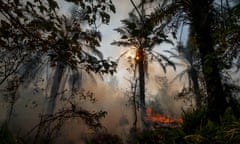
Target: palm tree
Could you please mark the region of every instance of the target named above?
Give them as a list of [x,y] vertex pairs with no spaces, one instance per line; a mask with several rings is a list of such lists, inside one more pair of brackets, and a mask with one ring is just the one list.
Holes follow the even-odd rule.
[[[66,47],[69,47],[83,49],[90,49],[93,52],[99,57],[102,58],[102,56],[100,52],[96,49],[95,50],[95,46],[90,43],[90,45],[86,44],[85,39],[92,38],[96,38],[96,42],[99,43],[100,37],[96,31],[87,31],[83,32],[81,27],[80,26],[82,22],[77,20],[75,17],[63,18],[64,23],[63,28],[65,33],[59,37],[58,44],[59,48],[54,48],[57,49],[63,50],[61,56],[60,56],[56,53],[54,49],[50,51],[48,55],[49,55],[51,62],[51,67],[55,69],[54,71],[53,78],[50,90],[50,93],[47,111],[48,114],[53,114],[55,108],[57,95],[58,95],[59,89],[63,82],[62,81],[63,78],[65,73],[64,73],[67,69],[68,65],[61,59],[63,55],[68,55],[68,51],[64,51],[64,49],[70,49]],[[87,53],[83,56],[86,56],[86,58],[94,58],[93,56],[89,55]],[[76,72],[80,72],[79,74],[81,75],[81,70]],[[83,54],[85,53],[84,50],[83,51],[82,55]],[[88,35],[88,37],[85,36]],[[78,41],[78,43],[75,42]],[[75,44],[76,46],[73,45]]]
[[[183,61],[187,66],[186,69],[185,69],[178,74],[177,75],[173,80],[174,82],[178,77],[181,81],[184,75],[186,75],[188,79],[188,87],[186,90],[185,86],[179,94],[179,98],[181,98],[185,96],[192,96],[192,93],[196,104],[197,109],[203,106],[202,104],[205,103],[202,101],[204,101],[202,92],[204,92],[204,84],[202,84],[201,73],[199,70],[200,65],[200,61],[198,56],[197,55],[196,51],[194,51],[195,47],[194,44],[192,44],[191,40],[188,40],[187,45],[188,46],[184,46],[181,42],[178,44],[177,51],[180,54],[176,54],[170,51],[169,52],[173,57]],[[190,35],[189,38],[191,37]]]
[[[144,9],[142,9],[140,13],[140,11],[133,1],[131,1],[134,7],[134,10],[130,13],[129,14],[129,19],[126,19],[122,20],[123,26],[124,27],[116,28],[115,30],[120,33],[121,37],[122,36],[120,40],[116,41],[115,40],[112,44],[129,48],[134,47],[132,48],[135,48],[136,55],[135,53],[134,64],[135,64],[134,69],[134,74],[136,70],[138,73],[138,82],[136,81],[137,85],[138,84],[137,88],[134,88],[139,91],[133,93],[137,94],[132,97],[136,97],[138,93],[139,95],[140,104],[141,112],[141,118],[144,128],[145,122],[146,113],[145,96],[145,79],[148,62],[154,60],[158,62],[162,67],[165,73],[166,71],[166,67],[167,65],[171,65],[175,70],[175,65],[168,58],[161,54],[155,51],[154,50],[155,46],[160,44],[164,42],[171,43],[172,45],[172,43],[168,38],[168,36],[163,33],[163,31],[162,27],[155,27],[155,26],[151,21],[144,13]],[[134,127],[136,127],[136,120],[134,123]]]

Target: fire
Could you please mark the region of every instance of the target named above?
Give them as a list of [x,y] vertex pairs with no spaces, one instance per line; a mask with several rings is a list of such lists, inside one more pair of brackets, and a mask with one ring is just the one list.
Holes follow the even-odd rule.
[[168,116],[164,116],[160,114],[156,113],[157,114],[153,113],[153,111],[151,107],[147,107],[146,112],[146,119],[153,122],[168,123],[183,123],[183,122],[182,118],[171,118]]
[[144,50],[145,49],[140,49],[131,47],[130,49],[129,47],[129,50],[122,52],[122,56],[123,56],[129,60],[133,63],[139,62],[140,60],[144,60],[146,56],[146,54]]
[[136,61],[143,60],[144,60],[144,57],[145,53],[143,49],[137,49],[136,52],[135,59]]

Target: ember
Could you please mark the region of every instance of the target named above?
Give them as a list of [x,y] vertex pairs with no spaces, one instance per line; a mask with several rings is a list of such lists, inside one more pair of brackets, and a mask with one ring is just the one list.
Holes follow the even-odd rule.
[[146,115],[146,119],[153,122],[168,123],[183,123],[183,122],[182,118],[170,118],[169,116],[165,116],[158,113],[153,113],[153,109],[151,107],[147,107],[146,111],[147,117]]

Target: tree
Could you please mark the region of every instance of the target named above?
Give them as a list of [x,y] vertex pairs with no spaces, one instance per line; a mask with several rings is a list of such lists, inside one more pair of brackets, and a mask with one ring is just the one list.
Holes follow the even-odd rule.
[[[136,90],[138,90],[133,97],[139,96],[141,112],[141,119],[144,127],[146,122],[145,121],[146,114],[145,95],[145,79],[147,68],[148,63],[152,61],[157,61],[162,67],[165,73],[166,71],[166,66],[171,65],[175,70],[175,65],[165,56],[155,51],[154,50],[155,46],[165,42],[172,44],[171,40],[168,37],[163,31],[162,27],[155,26],[145,13],[143,7],[139,8],[132,0],[131,2],[134,7],[133,11],[129,13],[129,19],[122,19],[123,27],[118,28],[114,29],[121,34],[121,39],[112,43],[112,44],[129,48],[133,47],[136,53],[134,59],[134,74],[136,70],[138,73],[138,81],[134,82],[138,84]],[[134,123],[134,127],[136,127],[136,120]],[[142,6],[141,4],[140,2],[140,6]],[[133,98],[134,100],[137,98]]]
[[198,55],[196,51],[193,51],[196,49],[195,46],[191,40],[191,32],[190,32],[188,41],[186,46],[185,46],[180,42],[177,47],[177,52],[180,54],[176,54],[174,53],[169,51],[172,55],[174,57],[182,61],[187,65],[185,69],[178,74],[173,80],[174,82],[178,77],[181,81],[184,75],[186,75],[188,79],[188,88],[184,87],[180,93],[178,95],[179,98],[183,98],[190,95],[190,96],[194,97],[195,103],[196,103],[196,107],[199,108],[203,107],[204,101],[205,101],[203,95],[203,94],[205,91],[204,85],[201,78],[202,77],[202,73],[200,71],[200,61]]
[[[95,48],[100,45],[101,37],[101,33],[97,29],[87,30],[83,31],[84,27],[84,20],[81,19],[81,16],[86,15],[83,11],[79,11],[77,7],[75,8],[73,7],[71,15],[69,18],[63,17],[63,22],[62,28],[64,33],[63,37],[59,38],[59,46],[63,49],[72,45],[79,46],[79,49],[82,49],[83,53],[81,54],[83,58],[80,63],[86,63],[82,61],[87,61],[92,63],[85,65],[77,65],[82,69],[86,69],[87,72],[93,71],[99,73],[107,73],[111,71],[112,75],[115,70],[114,62],[108,61],[103,59],[102,53]],[[48,54],[51,60],[51,65],[55,70],[53,77],[53,82],[50,89],[49,103],[47,111],[48,114],[52,114],[54,111],[57,96],[61,85],[63,84],[62,79],[68,66],[61,58],[60,60],[55,50],[53,50]],[[81,75],[81,70],[78,68],[74,68],[72,75],[76,74]],[[80,86],[73,88],[76,93],[81,85],[77,85]],[[72,79],[72,81],[81,81],[81,79]],[[89,50],[91,52],[85,52]],[[73,86],[74,87],[74,83]]]

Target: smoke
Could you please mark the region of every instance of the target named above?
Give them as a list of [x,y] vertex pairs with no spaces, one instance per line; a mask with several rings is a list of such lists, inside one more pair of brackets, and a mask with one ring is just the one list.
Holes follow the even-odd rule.
[[[125,61],[120,66],[122,67],[121,75],[111,76],[104,76],[102,77],[94,73],[91,77],[88,73],[83,72],[81,80],[82,90],[92,92],[97,101],[93,103],[86,101],[78,101],[77,96],[75,99],[78,105],[87,110],[92,111],[106,111],[107,113],[106,117],[101,120],[102,125],[106,128],[105,131],[112,134],[116,134],[125,140],[133,123],[133,111],[131,106],[129,103],[129,97],[124,94],[130,87],[130,83],[123,77],[132,78],[132,73],[130,73],[125,69],[127,64]],[[18,135],[22,136],[37,124],[39,123],[39,114],[44,114],[46,110],[48,98],[47,88],[46,87],[47,83],[51,81],[50,75],[48,76],[49,80],[46,79],[47,75],[43,73],[42,76],[37,77],[34,83],[30,84],[26,87],[25,85],[20,86],[18,91],[19,97],[14,106],[14,112],[11,121],[10,128]],[[181,101],[176,101],[174,96],[182,85],[177,82],[173,84],[169,85],[169,80],[176,74],[172,71],[170,69],[166,76],[160,68],[154,65],[149,65],[149,74],[146,82],[146,96],[147,104],[154,108],[153,110],[162,114],[170,115],[174,117],[177,117],[181,115],[181,107],[185,104]],[[84,122],[76,118],[75,120],[67,121],[59,133],[59,136],[56,140],[57,143],[84,143],[84,140],[94,132],[88,128]],[[60,109],[70,105],[65,101],[61,98],[67,98],[71,93],[69,85],[61,85],[61,89],[59,92],[57,100],[56,111],[60,110]],[[6,113],[8,103],[2,103],[5,107],[1,110],[1,114]],[[65,75],[64,79],[70,78],[66,75]],[[65,70],[65,74],[69,72]]]
[[147,100],[147,106],[148,106],[152,107],[154,111],[163,115],[167,115],[173,117],[181,117],[182,111],[182,110],[188,108],[189,106],[188,107],[185,101],[184,103],[184,99],[177,99],[177,97],[176,97],[180,90],[184,87],[186,83],[183,81],[177,81],[177,80],[173,82],[172,79],[176,76],[177,72],[173,71],[171,67],[167,67],[167,74],[162,71],[160,65],[158,68],[157,64],[155,64],[149,66],[149,71],[151,72],[148,77],[146,88],[147,92],[147,97],[146,102]]
[[[96,102],[93,104],[87,102],[83,102],[79,105],[84,108],[90,111],[97,111],[101,110],[107,112],[107,115],[103,118],[101,122],[106,132],[117,135],[123,138],[127,135],[132,122],[132,116],[131,107],[127,106],[128,104],[128,99],[123,92],[119,87],[118,83],[115,77],[108,77],[108,81],[104,80],[98,76],[94,76],[94,80],[85,74],[84,75],[83,82],[84,82],[82,87],[84,91],[88,91],[93,93],[95,98],[96,98]],[[70,141],[73,142],[83,143],[83,141],[93,133],[82,121],[78,121],[74,120],[70,124],[66,125],[62,131],[62,136],[59,141],[63,142],[63,139],[68,142]],[[57,103],[60,105],[62,104]]]
[[[87,101],[77,101],[77,96],[75,99],[78,105],[87,110],[92,111],[107,111],[107,115],[102,121],[102,125],[106,128],[107,132],[117,134],[123,135],[127,133],[127,131],[131,117],[131,113],[129,113],[129,107],[127,106],[128,100],[120,89],[118,89],[118,85],[115,77],[109,77],[108,83],[99,76],[89,76],[89,74],[83,73],[82,84],[82,89],[86,92],[91,92],[96,99],[96,103],[92,103]],[[47,88],[45,87],[47,82],[46,79],[42,78],[42,84],[30,84],[27,88],[23,85],[19,87],[18,93],[19,97],[14,106],[14,111],[10,123],[10,129],[18,135],[22,136],[33,127],[38,124],[40,119],[39,114],[44,114],[46,110],[48,98]],[[61,136],[57,139],[63,143],[71,141],[74,142],[82,140],[84,138],[83,135],[88,135],[92,132],[86,125],[83,121],[79,120],[74,120],[68,121],[61,131]],[[56,108],[55,112],[70,104],[65,101],[61,98],[67,98],[70,94],[70,88],[67,84],[64,88],[62,85],[58,95]],[[1,121],[4,121],[7,114],[8,103],[1,103],[2,108],[1,111]],[[63,78],[67,80],[66,76]],[[124,118],[125,122],[122,122]]]
[[[83,108],[90,111],[106,111],[107,113],[106,117],[101,120],[102,125],[106,128],[105,131],[112,134],[116,134],[125,140],[133,123],[133,109],[129,102],[129,98],[125,91],[130,91],[130,82],[133,76],[133,73],[128,71],[129,64],[128,61],[123,59],[119,64],[118,74],[111,76],[107,75],[101,76],[97,74],[91,74],[84,72],[81,73],[81,77],[77,76],[82,83],[75,83],[82,88],[78,91],[92,92],[96,100],[95,104],[88,101],[79,101],[77,96],[73,99],[77,104]],[[11,117],[10,128],[15,133],[18,135],[23,136],[36,125],[39,123],[39,114],[43,114],[46,113],[46,109],[48,102],[49,92],[51,87],[51,83],[53,83],[52,77],[54,73],[54,70],[48,67],[42,66],[44,67],[32,83],[21,85],[18,90],[18,98],[14,106],[13,116]],[[177,117],[181,116],[181,108],[186,104],[182,101],[177,101],[175,98],[176,94],[183,85],[182,83],[177,82],[170,84],[170,82],[176,74],[171,67],[167,68],[167,72],[166,75],[158,64],[153,62],[148,65],[148,74],[146,78],[146,97],[147,105],[152,107],[154,111],[158,112],[165,115],[169,115],[173,117]],[[82,120],[76,119],[67,121],[60,131],[56,142],[60,144],[63,143],[84,143],[84,139],[88,138],[93,133]],[[58,95],[55,112],[69,105],[69,104],[65,99],[69,98],[71,94],[71,88],[67,82],[76,78],[70,76],[71,71],[65,69],[64,74]],[[1,102],[2,107],[1,112],[1,119],[3,121],[8,109],[9,105],[8,103]],[[140,123],[140,118],[138,118],[138,119]]]

